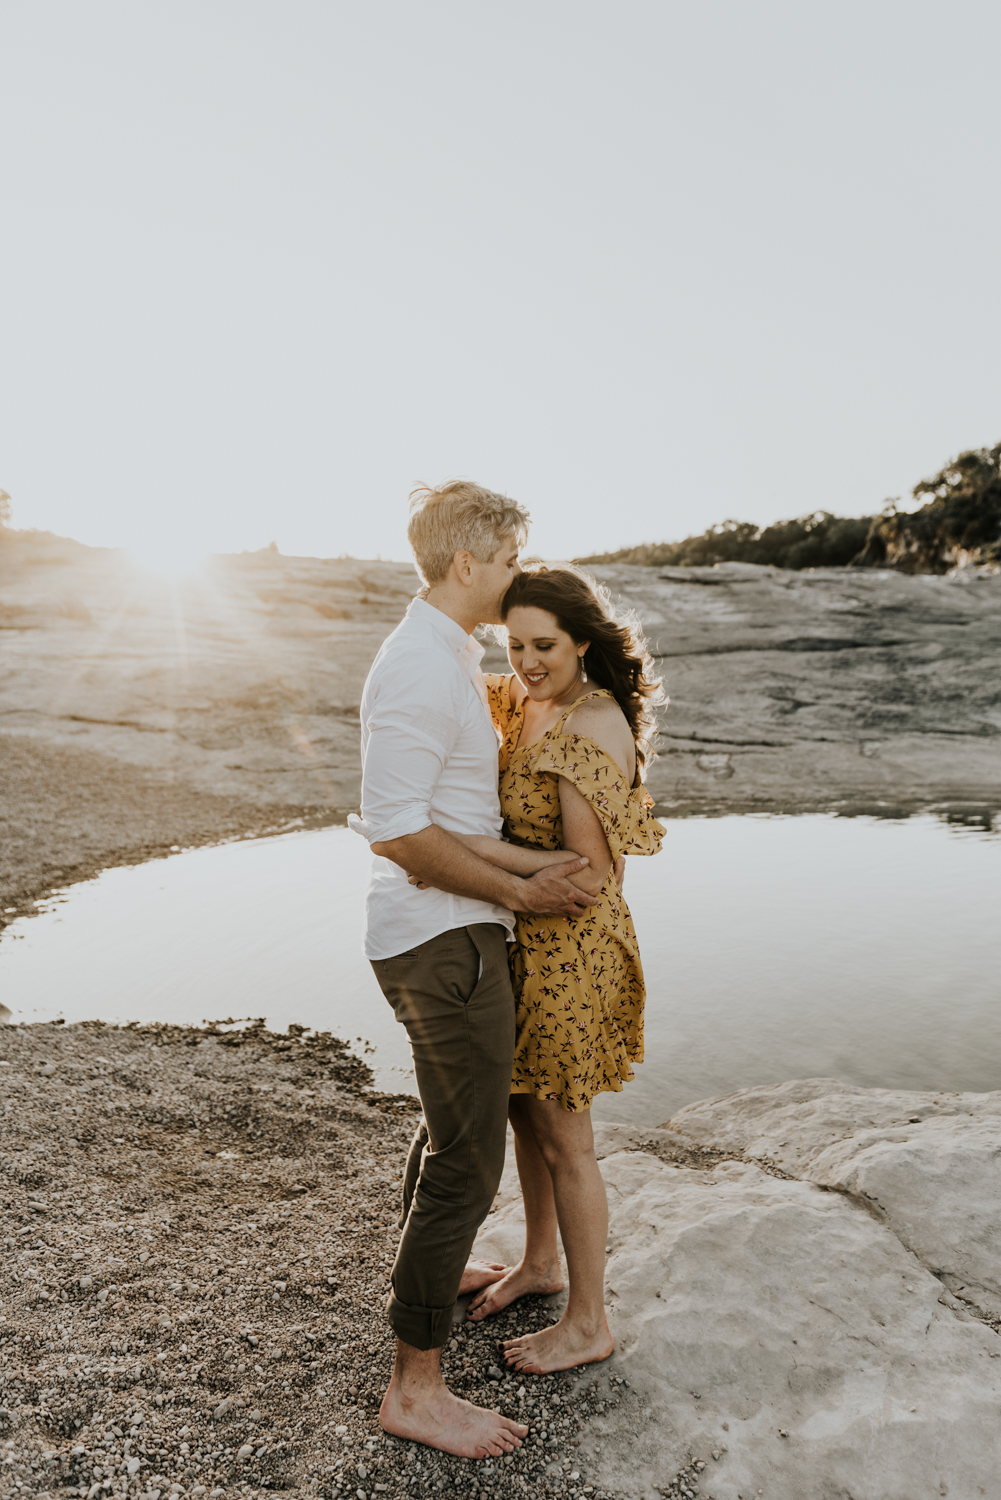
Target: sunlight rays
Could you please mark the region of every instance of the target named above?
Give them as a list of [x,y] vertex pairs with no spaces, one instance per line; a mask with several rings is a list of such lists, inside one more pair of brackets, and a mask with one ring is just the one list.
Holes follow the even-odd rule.
[[132,563],[141,571],[162,581],[177,582],[191,578],[202,572],[208,563],[210,554],[205,548],[185,538],[160,538],[149,538],[128,548],[128,555]]

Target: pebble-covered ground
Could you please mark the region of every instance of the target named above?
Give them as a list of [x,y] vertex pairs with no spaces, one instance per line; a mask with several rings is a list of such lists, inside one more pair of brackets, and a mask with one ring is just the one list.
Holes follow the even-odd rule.
[[[0,1500],[20,1495],[253,1497],[269,1492],[330,1497],[575,1496],[608,1497],[588,1476],[607,1420],[625,1402],[639,1402],[613,1366],[544,1378],[512,1377],[498,1367],[496,1341],[550,1322],[554,1309],[547,1299],[528,1299],[492,1322],[459,1325],[445,1355],[446,1378],[459,1393],[522,1418],[532,1426],[525,1448],[505,1461],[462,1461],[386,1436],[377,1424],[377,1406],[390,1371],[393,1343],[382,1314],[395,1245],[400,1171],[414,1120],[414,1100],[372,1094],[367,1066],[330,1035],[273,1035],[262,1028],[85,1025],[0,1027],[0,1238],[4,1260],[0,1334]],[[695,1468],[663,1491],[681,1497],[696,1484]]]

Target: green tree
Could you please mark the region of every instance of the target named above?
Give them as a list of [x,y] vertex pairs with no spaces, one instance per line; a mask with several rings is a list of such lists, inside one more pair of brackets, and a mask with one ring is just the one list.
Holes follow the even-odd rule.
[[894,501],[873,522],[864,548],[854,563],[858,566],[883,566],[911,573],[943,573],[960,563],[1001,563],[1001,443],[991,448],[967,450],[945,465],[934,477],[919,482],[911,492],[916,500],[929,495],[928,503],[912,513],[901,512]]
[[890,501],[879,517],[837,517],[823,510],[760,528],[752,523],[729,519],[676,543],[652,543],[578,559],[589,564],[625,563],[652,566],[706,566],[735,561],[792,569],[851,566],[889,567],[912,573],[943,573],[960,563],[1001,563],[1001,443],[991,447],[964,451],[932,478],[917,483],[912,492],[915,501],[929,496],[926,504],[912,513],[901,512],[898,501]]
[[709,566],[724,562],[744,562],[795,569],[846,565],[864,545],[872,518],[838,518],[823,510],[807,515],[761,528],[752,523],[730,519],[709,528],[703,533],[676,543],[646,544],[638,547],[580,559],[584,563],[630,563],[654,566]]

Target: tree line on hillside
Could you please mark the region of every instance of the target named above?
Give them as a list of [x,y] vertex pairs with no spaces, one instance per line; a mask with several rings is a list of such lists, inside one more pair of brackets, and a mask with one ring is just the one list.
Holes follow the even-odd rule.
[[890,567],[906,573],[944,573],[958,565],[1001,564],[1001,443],[989,448],[964,451],[932,478],[918,483],[911,492],[915,501],[929,496],[925,504],[913,512],[902,512],[892,500],[878,516],[847,518],[820,511],[765,527],[730,519],[677,543],[653,543],[578,559],[582,563],[628,563],[652,566],[709,566],[725,562],[742,562],[792,569],[820,567]]

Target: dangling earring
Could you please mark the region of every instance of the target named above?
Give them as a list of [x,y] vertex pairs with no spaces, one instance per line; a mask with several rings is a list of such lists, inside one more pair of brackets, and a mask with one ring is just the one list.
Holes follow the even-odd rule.
[[583,654],[579,657],[580,671],[582,684],[587,684],[588,680],[587,674],[584,668],[584,657]]

